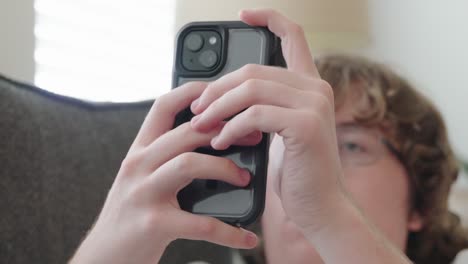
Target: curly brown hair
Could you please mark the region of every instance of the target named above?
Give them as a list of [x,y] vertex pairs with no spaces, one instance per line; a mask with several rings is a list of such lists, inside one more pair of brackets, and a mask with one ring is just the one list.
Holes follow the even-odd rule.
[[[387,131],[392,141],[398,146],[399,156],[408,173],[410,185],[411,208],[422,216],[424,223],[422,231],[410,233],[408,237],[406,253],[411,260],[416,263],[450,263],[459,251],[468,247],[468,236],[466,231],[462,228],[459,217],[448,210],[448,198],[451,185],[457,179],[459,164],[449,143],[445,125],[440,113],[432,103],[405,80],[383,65],[361,57],[342,55],[328,55],[315,60],[322,78],[328,82],[333,88],[335,96],[335,107],[339,108],[344,102],[351,90],[358,89],[360,98],[366,107],[355,112],[355,117],[357,121],[365,125],[378,126]],[[241,252],[249,263],[264,263],[262,248],[256,251]]]

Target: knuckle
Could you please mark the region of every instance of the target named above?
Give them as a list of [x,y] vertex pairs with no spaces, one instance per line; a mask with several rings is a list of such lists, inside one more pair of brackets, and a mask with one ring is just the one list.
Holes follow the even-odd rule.
[[193,134],[193,130],[194,131],[190,122],[187,122],[183,124],[176,128],[180,135],[185,136],[190,136],[188,135]]
[[155,108],[159,111],[163,111],[166,109],[168,109],[171,104],[171,101],[173,101],[171,94],[172,93],[167,93],[160,96],[155,100],[154,104]]
[[252,78],[257,70],[258,70],[259,66],[255,64],[246,64],[246,65],[242,67],[241,71],[241,75],[244,79],[248,79]]
[[140,165],[142,161],[143,158],[142,151],[135,151],[132,153],[127,155],[124,159],[121,164],[120,172],[125,175],[131,174],[135,173],[135,172]]
[[331,107],[330,102],[326,95],[320,94],[318,95],[316,95],[314,102],[314,107],[317,111],[323,115],[323,114],[327,114],[331,111]]
[[196,225],[202,237],[211,237],[215,235],[216,231],[216,225],[215,221],[213,221],[206,219],[205,219],[198,221],[198,223]]
[[302,26],[294,22],[290,22],[289,27],[288,27],[290,32],[295,35],[304,35],[304,30]]
[[330,84],[326,81],[321,79],[318,86],[321,92],[325,95],[327,99],[331,101],[334,100],[334,94],[333,89]]
[[218,95],[219,94],[218,90],[214,84],[210,84],[212,85],[208,85],[206,89],[204,90],[203,94],[205,97],[212,98],[216,98]]
[[175,128],[171,131],[168,133],[171,133],[173,140],[176,140],[182,137],[187,137],[193,134],[193,129],[190,122],[186,122]]
[[246,111],[246,113],[247,117],[253,119],[258,119],[263,113],[263,111],[261,107],[262,106],[256,105],[252,106]]
[[334,96],[333,91],[331,87],[327,82],[322,80],[317,81],[313,85],[314,89],[312,90],[305,91],[308,102],[307,104],[311,107],[310,108],[323,114],[327,114],[334,110]]
[[160,232],[164,231],[165,230],[160,230],[160,228],[163,224],[165,220],[164,215],[159,212],[151,211],[149,212],[144,212],[141,217],[140,220],[140,229],[144,232],[150,233],[154,233],[155,231]]
[[259,96],[258,87],[259,86],[261,81],[257,79],[247,79],[249,80],[245,81],[242,87],[242,93],[249,98],[256,98]]
[[196,166],[196,154],[192,152],[187,152],[177,156],[177,157],[174,161],[174,171],[177,171],[182,173],[187,171],[195,166]]
[[143,202],[142,200],[144,196],[143,194],[144,192],[144,187],[140,184],[135,184],[135,183],[128,186],[126,187],[124,193],[123,191],[122,200],[126,205],[125,208],[131,208],[140,207]]
[[221,96],[220,100],[214,100],[209,106],[209,108],[212,112],[213,110],[211,109],[217,109],[222,108],[222,104],[219,102],[222,102],[223,99],[221,98],[224,96]]
[[236,163],[232,160],[225,158],[226,159],[222,159],[225,161],[226,167],[233,170],[234,171],[235,171],[239,169],[240,169]]
[[240,169],[239,168],[236,164],[236,163],[231,160],[226,158],[221,158],[223,159],[220,159],[219,165],[228,172],[236,172]]

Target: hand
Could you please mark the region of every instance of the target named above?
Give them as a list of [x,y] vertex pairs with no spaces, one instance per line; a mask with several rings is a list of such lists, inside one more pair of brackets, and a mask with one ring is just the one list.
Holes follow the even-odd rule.
[[295,24],[273,10],[250,10],[241,13],[241,19],[248,24],[256,26],[266,26],[282,39],[282,49],[289,69],[255,65],[249,65],[212,83],[192,105],[192,111],[197,115],[192,121],[193,128],[199,131],[209,131],[218,126],[226,118],[241,112],[226,124],[219,134],[210,144],[216,149],[226,149],[238,139],[256,131],[276,133],[270,152],[270,177],[274,177],[277,192],[288,217],[303,229],[312,230],[318,229],[326,224],[337,207],[342,202],[343,194],[341,186],[342,172],[339,159],[335,128],[334,99],[332,89],[329,84],[321,80],[310,53],[301,27]]
[[[321,79],[315,66],[301,28],[273,10],[263,9],[245,11],[241,13],[241,19],[248,24],[256,26],[266,26],[282,39],[282,46],[288,69],[254,65],[249,65],[210,84],[198,99],[192,103],[191,108],[197,116],[192,119],[192,127],[199,131],[209,131],[218,127],[226,117],[239,113],[225,124],[218,136],[210,142],[214,149],[224,149],[246,135],[258,130],[275,134],[270,150],[269,185],[272,181],[287,217],[297,226],[310,244],[316,249],[324,263],[409,263],[404,254],[393,246],[370,222],[348,197],[343,186],[343,173],[340,162],[335,127],[334,95],[331,86]],[[371,249],[360,255],[363,248]]]
[[[210,142],[214,149],[224,149],[246,135],[258,131],[268,132],[275,134],[270,150],[269,184],[273,183],[286,215],[300,230],[309,243],[316,249],[324,263],[409,263],[404,254],[393,246],[368,220],[349,198],[342,185],[343,173],[339,158],[335,127],[334,95],[329,84],[321,80],[309,51],[302,29],[275,11],[262,9],[241,12],[241,19],[248,24],[256,26],[266,26],[282,39],[282,49],[288,66],[287,70],[278,68],[255,65],[249,65],[210,84],[200,97],[192,105],[192,111],[197,115],[192,121],[192,127],[198,131],[209,131],[218,127],[222,120],[235,114],[241,112],[225,124],[218,136]],[[361,254],[363,248],[369,250]]]
[[[239,186],[246,186],[250,180],[249,172],[240,168],[229,159],[189,152],[198,147],[208,146],[211,139],[220,132],[223,124],[207,133],[201,133],[193,130],[188,122],[172,130],[175,115],[190,104],[194,99],[198,98],[206,87],[206,83],[188,83],[159,98],[152,107],[124,161],[109,193],[102,211],[95,225],[71,261],[75,263],[156,263],[169,243],[178,238],[204,240],[222,245],[238,248],[253,248],[258,240],[253,233],[227,225],[211,217],[199,216],[180,210],[176,195],[178,191],[195,179],[212,179],[221,180]],[[235,142],[240,145],[253,145],[259,142],[261,135],[254,133]]]

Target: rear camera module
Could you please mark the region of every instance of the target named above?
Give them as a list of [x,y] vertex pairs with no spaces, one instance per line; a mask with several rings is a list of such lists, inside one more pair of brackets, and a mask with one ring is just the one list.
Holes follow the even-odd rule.
[[210,45],[215,45],[217,42],[217,38],[215,36],[211,36],[213,37],[210,37],[208,41]]
[[201,72],[212,73],[216,72],[223,60],[223,37],[218,31],[210,29],[198,29],[187,32],[181,44],[180,49],[182,53],[180,62],[184,69],[190,72]]
[[204,42],[203,37],[196,33],[192,33],[188,35],[185,40],[185,45],[187,48],[188,49],[193,52],[199,51],[203,46]]
[[202,52],[199,57],[199,61],[202,66],[206,68],[211,68],[217,64],[218,58],[217,54],[212,50],[206,50]]

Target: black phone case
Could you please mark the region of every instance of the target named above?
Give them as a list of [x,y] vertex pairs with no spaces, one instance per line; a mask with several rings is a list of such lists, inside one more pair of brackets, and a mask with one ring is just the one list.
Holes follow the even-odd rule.
[[[228,30],[233,29],[251,29],[252,27],[240,21],[222,21],[218,22],[195,22],[185,25],[177,34],[176,41],[172,85],[173,90],[179,86],[179,81],[183,78],[195,78],[199,80],[207,79],[220,73],[224,68],[226,61],[229,47],[222,46],[223,55],[221,57],[220,66],[216,71],[210,72],[194,72],[186,70],[182,64],[181,58],[184,37],[193,30],[205,30],[216,28],[221,35],[224,43],[227,43],[229,37]],[[267,168],[268,161],[269,133],[263,133],[263,137],[261,142],[255,146],[255,171],[251,171],[253,177],[250,184],[246,187],[253,189],[253,200],[251,210],[246,214],[234,216],[204,214],[215,217],[228,224],[240,226],[246,226],[252,223],[263,213],[265,200]],[[266,65],[286,67],[286,66],[281,50],[281,40],[267,29],[262,27],[254,27],[255,30],[263,31],[267,37],[266,44],[263,55],[266,59]],[[200,182],[206,182],[206,180],[195,180],[199,182],[192,182],[191,192],[186,191],[187,187],[179,192],[178,197],[179,203],[182,209],[191,212],[192,199],[202,199],[208,192]],[[219,151],[208,148],[197,148],[195,152],[219,156],[223,156],[228,152],[239,152],[241,156],[244,147],[233,146],[224,151]],[[174,127],[189,121],[194,116],[188,107],[176,116]],[[198,184],[196,189],[195,184]]]

